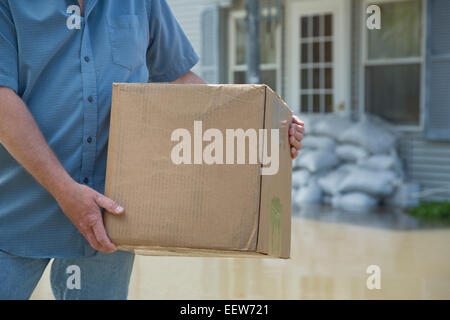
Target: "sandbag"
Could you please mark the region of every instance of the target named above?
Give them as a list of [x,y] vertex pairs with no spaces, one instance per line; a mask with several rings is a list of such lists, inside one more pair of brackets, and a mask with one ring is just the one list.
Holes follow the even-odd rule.
[[319,185],[325,193],[329,195],[333,195],[339,192],[339,187],[343,180],[349,173],[349,171],[345,169],[337,169],[318,179],[318,183]]
[[383,204],[389,207],[398,207],[408,209],[419,205],[419,196],[421,189],[418,183],[407,182],[409,183],[404,183],[396,187],[392,195],[383,200]]
[[383,155],[375,155],[370,157],[366,159],[361,159],[358,161],[358,165],[364,168],[378,170],[391,170],[395,169],[396,163],[397,161],[393,156],[389,155],[385,155],[381,154]]
[[337,115],[331,115],[323,117],[315,123],[314,130],[313,129],[315,135],[321,135],[330,137],[335,139],[338,134],[346,130],[352,124],[351,120],[346,117]]
[[338,158],[334,152],[327,150],[319,150],[315,151],[311,151],[301,156],[298,162],[298,166],[306,169],[313,173],[315,173],[323,170],[327,170],[336,166],[339,162]]
[[367,193],[373,196],[382,197],[389,195],[393,192],[395,178],[396,176],[394,172],[390,171],[375,171],[364,169],[355,169],[348,174],[341,183],[338,188],[340,193],[353,192],[362,192]]
[[346,162],[342,164],[335,170],[347,170],[345,171],[349,172],[355,169],[358,169],[359,167],[356,163]]
[[332,204],[333,196],[326,194],[325,193],[322,197],[322,203],[325,205],[331,206]]
[[307,153],[314,151],[313,149],[307,148],[306,148],[303,146],[301,150],[298,151],[298,155],[297,156],[293,161],[293,169],[299,169],[300,167],[300,159],[304,157]]
[[344,144],[336,147],[336,153],[339,158],[344,161],[351,161],[356,162],[361,161],[366,158],[368,157],[369,153],[363,148],[362,147],[350,144]]
[[305,148],[309,148],[317,150],[317,149],[321,149],[334,150],[336,145],[335,141],[329,137],[319,136],[308,135],[303,138],[302,142],[302,146]]
[[308,170],[304,169],[301,170],[295,171],[294,171],[292,175],[292,187],[296,189],[297,189],[308,184],[309,180],[311,175]]
[[296,192],[294,200],[294,203],[299,206],[305,205],[318,204],[321,202],[322,196],[322,191],[317,182],[313,180],[313,181],[306,186],[302,187]]
[[300,114],[302,115],[298,115],[299,119],[304,122],[305,133],[306,135],[313,134],[315,129],[315,126],[318,120],[318,118],[316,115],[308,114]]
[[376,198],[365,193],[359,192],[352,192],[354,193],[349,193],[341,195],[337,195],[333,197],[332,202],[332,207],[353,212],[363,212],[373,208],[377,206],[378,202]]
[[389,153],[390,157],[391,156],[395,163],[393,167],[393,169],[395,172],[399,180],[405,180],[405,174],[402,160],[401,160],[397,150],[396,149],[392,149]]
[[[298,154],[296,158],[293,160],[292,165],[293,170],[297,169],[298,167],[299,169],[299,163],[298,165],[300,158],[300,154]],[[301,149],[300,151],[302,151]]]
[[366,118],[351,126],[340,135],[338,139],[340,142],[354,144],[358,145],[364,148],[368,151],[374,154],[379,154],[386,153],[394,147],[396,140],[396,136],[385,127],[376,122],[370,120]]

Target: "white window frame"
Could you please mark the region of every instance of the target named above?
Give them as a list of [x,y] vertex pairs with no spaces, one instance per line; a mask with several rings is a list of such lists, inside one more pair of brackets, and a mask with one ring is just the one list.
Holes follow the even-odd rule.
[[[301,103],[300,98],[300,81],[300,69],[301,67],[299,59],[300,55],[300,39],[299,13],[302,15],[333,14],[333,59],[332,63],[333,71],[333,108],[343,104],[343,110],[334,109],[334,113],[349,115],[351,111],[351,63],[351,40],[349,35],[351,35],[350,15],[351,9],[350,0],[308,0],[302,1],[298,0],[288,1],[286,10],[287,14],[287,31],[288,35],[287,66],[287,72],[289,81],[287,102],[299,112]],[[308,113],[312,115],[322,113]],[[337,34],[337,30],[342,31]]]
[[[228,75],[229,83],[234,83],[234,72],[248,71],[248,65],[246,64],[236,65],[236,30],[235,23],[237,19],[246,19],[246,10],[235,10],[230,12],[229,17],[229,43],[228,47],[229,53],[229,73]],[[276,26],[275,38],[276,44],[276,59],[275,63],[265,64],[261,63],[260,67],[261,71],[272,70],[276,72],[276,88],[271,88],[277,92],[281,92],[282,80],[282,36],[281,23],[277,23]],[[270,11],[265,7],[261,12],[263,16],[267,15]],[[275,17],[277,13],[275,7],[271,11]]]
[[[359,112],[361,116],[366,112],[365,105],[365,97],[366,91],[365,84],[366,66],[400,65],[404,64],[419,63],[421,72],[420,79],[419,117],[419,125],[403,125],[392,123],[391,124],[394,128],[400,131],[423,131],[424,127],[425,94],[426,82],[426,46],[427,24],[427,0],[422,0],[422,24],[421,57],[396,58],[369,60],[368,58],[367,41],[367,33],[370,32],[365,24],[369,16],[366,11],[368,7],[373,4],[377,4],[401,2],[406,2],[411,0],[363,0],[361,16],[362,29],[361,50],[361,61],[359,77]],[[381,14],[381,28],[383,28],[383,17]]]

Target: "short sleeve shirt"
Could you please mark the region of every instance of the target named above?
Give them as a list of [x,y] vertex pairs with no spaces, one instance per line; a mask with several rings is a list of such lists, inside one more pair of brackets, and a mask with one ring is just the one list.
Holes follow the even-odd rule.
[[[104,191],[112,86],[113,82],[167,82],[175,80],[190,70],[198,61],[198,57],[165,0],[143,0],[109,1],[85,0],[84,16],[79,16],[79,6],[77,0],[44,1],[28,0],[2,0],[0,4],[0,86],[11,88],[22,98],[36,121],[46,140],[70,175],[78,182],[85,184],[100,192]],[[19,256],[41,258],[47,257],[72,258],[94,255],[95,251],[62,212],[54,198],[16,161],[0,143],[0,250]]]

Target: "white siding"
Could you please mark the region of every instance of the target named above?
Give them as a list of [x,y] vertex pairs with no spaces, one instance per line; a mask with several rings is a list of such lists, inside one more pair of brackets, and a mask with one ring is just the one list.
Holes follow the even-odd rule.
[[416,132],[404,133],[400,140],[400,153],[404,161],[407,177],[411,181],[418,182],[426,192],[442,189],[447,189],[447,193],[438,193],[427,196],[424,200],[450,200],[450,143],[430,141],[424,139],[423,132]]
[[[205,6],[222,2],[219,0],[167,0],[175,16],[179,22],[186,34],[190,40],[194,48],[201,59],[201,27],[200,15],[204,7]],[[194,72],[198,72],[199,67],[200,63],[193,68]]]

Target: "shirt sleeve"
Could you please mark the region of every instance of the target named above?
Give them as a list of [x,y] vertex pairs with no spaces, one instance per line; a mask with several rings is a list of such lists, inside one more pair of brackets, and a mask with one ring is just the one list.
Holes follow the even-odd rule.
[[17,41],[15,27],[9,6],[7,1],[0,1],[0,73],[0,86],[12,88],[16,93],[18,90],[18,64]]
[[166,0],[151,0],[151,5],[149,14],[150,36],[149,47],[147,53],[147,63],[149,71],[149,78],[150,82],[168,82],[176,80],[187,72],[197,63],[199,59],[189,40],[174,16]]

